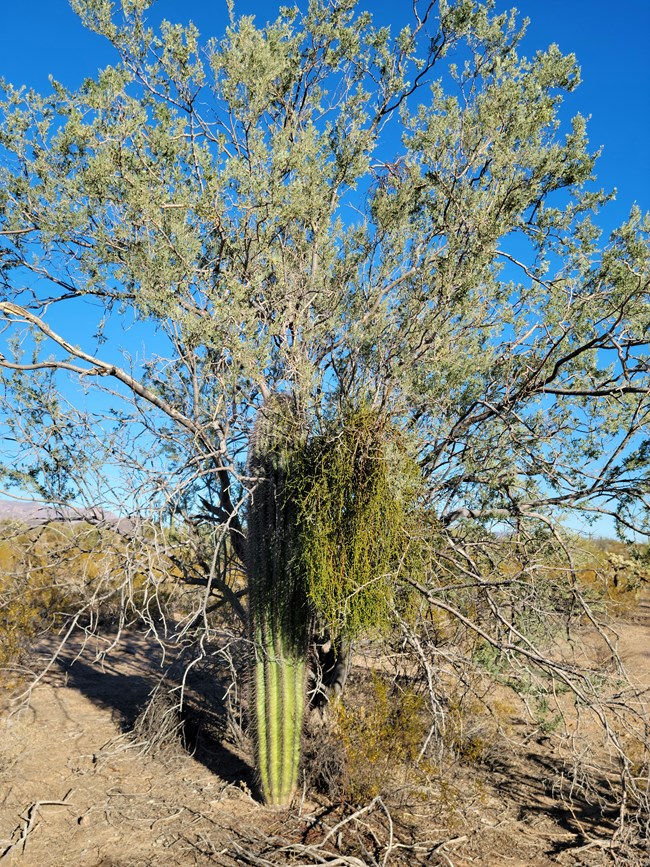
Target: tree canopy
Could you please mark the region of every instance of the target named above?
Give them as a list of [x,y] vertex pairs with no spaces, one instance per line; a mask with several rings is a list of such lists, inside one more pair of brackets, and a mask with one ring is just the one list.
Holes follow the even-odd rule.
[[[589,150],[584,119],[576,116],[568,133],[559,129],[558,106],[580,80],[576,61],[553,46],[529,59],[517,53],[521,34],[513,15],[496,15],[489,4],[443,1],[416,8],[401,33],[374,27],[371,15],[350,0],[282,10],[273,24],[233,17],[224,37],[201,43],[196,29],[164,22],[156,34],[146,25],[146,2],[74,1],[83,23],[112,42],[120,60],[71,93],[53,79],[52,93],[44,96],[4,83],[1,112],[0,253],[5,338],[29,328],[36,343],[17,338],[2,357],[5,388],[19,408],[32,401],[48,443],[22,428],[27,450],[9,469],[47,486],[46,471],[73,465],[81,421],[66,427],[53,375],[64,370],[127,398],[132,410],[115,401],[113,423],[86,418],[85,430],[99,442],[129,436],[135,449],[143,426],[176,469],[173,497],[206,495],[237,525],[235,498],[247,487],[241,468],[255,411],[266,393],[292,391],[316,428],[336,404],[369,401],[410,431],[426,481],[429,506],[446,527],[468,519],[517,523],[529,518],[546,522],[565,509],[616,513],[622,527],[646,530],[648,219],[636,211],[604,244],[592,216],[608,197],[592,188],[595,157]],[[153,324],[144,356],[132,357],[140,325]],[[65,479],[73,497],[88,466]],[[132,331],[120,338],[113,321],[128,322]]]

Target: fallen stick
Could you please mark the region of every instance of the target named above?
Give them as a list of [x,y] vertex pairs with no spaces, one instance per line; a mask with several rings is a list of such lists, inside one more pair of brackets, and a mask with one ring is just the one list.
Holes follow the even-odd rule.
[[23,826],[15,829],[14,834],[18,831],[20,832],[18,839],[11,843],[0,853],[0,859],[4,858],[12,852],[15,848],[20,847],[21,853],[24,853],[28,837],[38,826],[37,816],[39,812],[43,807],[56,806],[72,806],[68,800],[74,789],[70,789],[64,796],[62,800],[40,800],[32,803],[20,817],[23,821]]

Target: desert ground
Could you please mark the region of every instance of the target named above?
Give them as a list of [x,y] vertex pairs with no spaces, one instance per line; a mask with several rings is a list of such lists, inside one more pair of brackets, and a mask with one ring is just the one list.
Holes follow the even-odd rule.
[[[185,748],[171,730],[179,720],[161,704],[149,720],[140,713],[167,663],[160,643],[132,634],[108,652],[97,640],[70,644],[21,704],[5,702],[0,743],[0,861],[25,867],[153,867],[157,865],[329,865],[333,867],[404,864],[503,867],[528,867],[649,863],[642,851],[621,860],[612,849],[613,826],[586,803],[568,806],[554,795],[562,747],[552,734],[544,734],[512,713],[513,741],[493,744],[489,760],[470,768],[458,768],[450,785],[457,793],[436,811],[424,804],[399,815],[379,796],[356,812],[331,803],[304,787],[290,810],[268,809],[258,801],[247,742],[228,736],[212,709],[223,704],[222,688],[199,670],[185,681],[189,708],[185,721]],[[650,593],[616,623],[620,654],[631,680],[642,690],[650,688]],[[169,735],[152,744],[165,726]]]

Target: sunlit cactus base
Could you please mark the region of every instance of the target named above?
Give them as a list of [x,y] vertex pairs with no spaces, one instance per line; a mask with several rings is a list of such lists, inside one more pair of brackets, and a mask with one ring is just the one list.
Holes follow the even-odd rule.
[[260,785],[265,802],[270,805],[288,805],[293,798],[298,780],[305,686],[306,666],[304,655],[299,658],[280,649],[273,649],[273,642],[266,643],[258,631],[254,677],[254,692],[256,727],[255,748]]

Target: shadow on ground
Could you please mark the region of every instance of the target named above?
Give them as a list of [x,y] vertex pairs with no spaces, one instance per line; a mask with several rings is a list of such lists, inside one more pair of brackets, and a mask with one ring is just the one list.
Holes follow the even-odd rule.
[[[527,753],[524,761],[513,762],[504,757],[500,760],[490,762],[491,770],[498,772],[498,778],[493,780],[494,789],[502,793],[505,799],[521,805],[518,819],[532,825],[543,819],[549,819],[566,834],[560,838],[549,841],[548,856],[555,856],[575,848],[600,841],[604,844],[609,843],[616,828],[617,808],[611,803],[611,790],[606,779],[593,780],[590,794],[582,794],[571,785],[572,770],[569,764],[559,756],[553,754],[549,738],[543,737],[537,741],[537,748]],[[572,789],[571,796],[562,795]]]
[[[237,751],[224,741],[226,718],[224,700],[225,688],[215,680],[206,683],[205,673],[198,672],[186,680],[183,706],[180,717],[182,735],[179,739],[193,758],[227,783],[246,786],[256,796],[257,787],[253,768]],[[76,689],[98,706],[111,711],[114,719],[124,733],[130,733],[156,688],[163,679],[173,689],[170,673],[179,666],[172,666],[164,671],[150,659],[152,674],[133,672],[128,664],[121,666],[118,653],[115,661],[91,664],[75,656],[63,656],[57,661],[64,673],[67,687]]]

